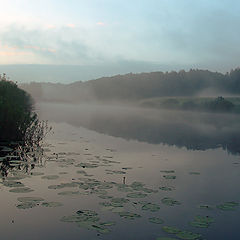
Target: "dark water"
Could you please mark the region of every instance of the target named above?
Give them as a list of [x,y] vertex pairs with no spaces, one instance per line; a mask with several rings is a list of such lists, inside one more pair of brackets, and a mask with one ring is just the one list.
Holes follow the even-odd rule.
[[[6,186],[6,179],[1,182],[1,213],[0,222],[2,239],[111,239],[154,240],[160,237],[169,237],[182,240],[181,235],[171,234],[161,230],[165,226],[175,227],[180,230],[201,234],[197,239],[228,239],[235,240],[240,239],[239,226],[239,205],[230,210],[222,210],[220,206],[226,202],[240,202],[240,159],[238,154],[240,150],[240,121],[239,116],[159,111],[115,106],[102,106],[46,104],[42,104],[38,106],[42,118],[48,119],[55,130],[46,138],[45,152],[46,156],[45,161],[27,174],[23,174],[16,171],[8,176],[22,176],[18,181],[35,191],[27,193],[16,193],[10,192],[12,187]],[[94,229],[87,229],[86,225],[79,227],[77,223],[59,221],[64,216],[74,215],[77,210],[94,210],[100,218],[96,225],[102,222],[116,222],[114,226],[104,227],[112,231],[104,234]],[[42,197],[45,202],[57,202],[63,205],[58,207],[46,207],[40,204],[30,209],[20,209],[16,206],[20,203],[18,197]],[[123,207],[105,208],[99,202],[111,202],[111,199],[101,199],[101,195],[123,198],[128,202],[122,203]],[[196,215],[215,220],[206,228],[200,228],[190,224]],[[120,217],[119,213],[124,211],[142,216],[133,220]],[[156,211],[144,210],[143,206],[149,203],[161,207]],[[177,201],[173,206],[166,205],[162,200],[167,197]],[[127,194],[137,192],[147,195],[143,198],[132,198]],[[148,219],[153,217],[161,218],[164,222],[160,224],[153,224]],[[56,190],[48,186],[70,183],[76,183]],[[58,194],[65,191],[79,192],[71,196]],[[133,192],[126,192],[119,189],[122,183]],[[172,191],[163,191],[160,187],[171,187]],[[58,179],[47,179],[49,175],[56,175]],[[208,205],[210,209],[201,209],[199,205]],[[33,172],[40,172],[44,175],[32,176]],[[134,188],[134,182],[139,182],[139,189]],[[90,185],[94,178],[98,185]],[[169,179],[163,176],[174,176],[175,179]],[[95,168],[87,168],[89,163]],[[85,170],[86,174],[76,172]]]

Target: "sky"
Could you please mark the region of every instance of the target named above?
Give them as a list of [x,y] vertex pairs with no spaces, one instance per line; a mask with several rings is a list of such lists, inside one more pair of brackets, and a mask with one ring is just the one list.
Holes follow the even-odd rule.
[[35,0],[0,0],[0,64],[40,64],[63,65],[100,66],[106,69],[112,66],[121,66],[121,72],[128,72],[132,65],[133,72],[140,71],[142,66],[146,66],[143,71],[179,69],[202,68],[224,72],[240,66],[240,49],[239,45],[240,33],[240,0],[130,0]]

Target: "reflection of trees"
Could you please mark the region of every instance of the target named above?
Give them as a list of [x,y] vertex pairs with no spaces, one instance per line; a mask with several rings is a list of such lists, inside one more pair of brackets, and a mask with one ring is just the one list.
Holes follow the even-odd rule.
[[114,117],[112,116],[94,116],[97,118],[92,118],[90,122],[85,122],[81,123],[86,127],[102,133],[124,138],[129,140],[133,139],[154,144],[161,144],[174,145],[178,147],[186,147],[187,149],[198,150],[203,150],[219,148],[220,147],[233,154],[240,154],[240,119],[234,115],[230,116],[218,114],[208,114],[204,115],[198,114],[193,115],[197,118],[191,118],[191,114],[176,112],[176,114],[183,114],[180,118],[176,116],[174,117],[178,119],[171,119],[167,117],[163,120],[144,116],[122,116],[118,115]]
[[217,128],[216,131],[212,132],[212,135],[207,134],[203,134],[200,130],[191,126],[184,124],[165,124],[160,126],[156,124],[146,124],[134,122],[130,124],[130,120],[127,126],[112,126],[108,124],[107,126],[102,122],[96,121],[89,128],[99,132],[111,135],[118,137],[122,137],[129,140],[131,139],[135,139],[139,141],[147,142],[153,144],[161,144],[174,145],[178,147],[185,147],[192,150],[202,150],[213,149],[221,147],[229,152],[233,154],[240,154],[240,128],[235,132],[230,131],[228,132],[218,132]]
[[240,154],[240,115],[224,114],[201,113],[186,111],[171,111],[143,109],[139,109],[131,107],[92,105],[82,105],[84,106],[53,104],[43,104],[41,107],[41,113],[43,117],[55,122],[66,122],[75,126],[81,126],[102,133],[117,137],[121,137],[128,140],[132,139],[154,144],[161,144],[174,145],[178,147],[185,147],[194,150],[204,150],[217,148],[221,147],[233,154]]

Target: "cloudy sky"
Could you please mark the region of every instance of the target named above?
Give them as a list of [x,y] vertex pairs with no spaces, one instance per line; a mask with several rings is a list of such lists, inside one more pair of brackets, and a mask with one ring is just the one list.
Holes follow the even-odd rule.
[[240,65],[240,49],[239,45],[240,33],[240,0],[127,0],[14,0],[0,0],[0,64],[52,64],[56,65],[107,66],[113,63],[126,65],[131,69],[131,64],[135,67],[137,62],[148,67],[150,71],[152,66],[164,66],[168,68],[207,68],[211,70],[225,71]]

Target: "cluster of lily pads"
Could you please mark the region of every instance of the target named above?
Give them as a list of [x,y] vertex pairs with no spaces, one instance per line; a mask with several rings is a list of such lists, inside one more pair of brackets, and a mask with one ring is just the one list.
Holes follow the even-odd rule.
[[99,214],[92,210],[79,210],[73,215],[61,217],[61,222],[76,223],[79,227],[84,228],[91,230],[95,230],[100,233],[109,233],[111,230],[108,228],[115,225],[115,222],[100,222],[100,219]]
[[44,199],[40,197],[19,197],[18,200],[20,203],[16,205],[17,208],[22,209],[29,209],[40,205],[44,207],[58,207],[63,206],[63,204],[59,202],[44,202]]
[[[163,226],[162,229],[165,232],[171,234],[173,234],[180,239],[187,240],[198,240],[202,239],[202,235],[201,234],[190,232],[192,231],[181,230],[175,227],[169,226]],[[175,238],[160,237],[156,239],[159,240],[178,240]]]
[[[68,157],[80,154],[74,153],[69,153],[61,152],[52,154],[48,160],[57,162],[59,167],[68,167],[73,165],[79,169],[75,172],[81,176],[69,182],[63,182],[47,186],[49,190],[56,190],[59,197],[68,196],[75,197],[81,195],[88,195],[95,194],[98,198],[102,199],[99,203],[101,211],[109,211],[117,215],[122,219],[131,220],[135,220],[142,217],[142,213],[147,212],[155,215],[160,209],[160,204],[147,201],[142,201],[152,194],[158,193],[159,191],[168,192],[175,190],[175,186],[169,186],[168,183],[172,183],[172,180],[176,179],[175,170],[162,170],[163,178],[167,180],[165,186],[160,186],[158,190],[149,188],[140,182],[133,182],[130,184],[101,181],[90,177],[94,175],[88,174],[87,170],[97,168],[101,166],[110,167],[114,164],[119,164],[119,162],[113,160],[111,156],[94,156],[90,153],[83,154],[89,159],[76,163],[76,160]],[[98,213],[92,210],[87,210],[78,210],[75,214],[68,216],[61,217],[61,222],[76,223],[79,227],[91,230],[95,230],[100,233],[109,233],[116,222],[107,222],[101,221]],[[19,209],[30,209],[38,206],[47,207],[59,207],[63,205],[61,202],[48,202],[39,197],[28,197],[18,197],[19,203],[15,206]],[[175,240],[179,239],[192,240],[198,240],[202,239],[201,234],[195,233],[169,226],[162,226],[163,232],[174,235],[174,237],[160,237],[156,240]],[[18,175],[3,181],[3,185],[10,188],[10,192],[15,193],[29,193],[34,191],[20,182],[22,176]],[[197,228],[209,228],[214,221],[213,217],[207,216],[202,216],[198,215],[194,217],[193,221],[189,222],[190,226]],[[239,206],[239,202],[226,202],[215,206],[220,210],[228,211],[235,210]],[[160,202],[168,207],[173,207],[182,203],[171,197],[165,197],[159,200]],[[59,175],[46,175],[40,172],[31,172],[30,176],[38,176],[43,180],[55,180],[59,179]],[[125,175],[131,167],[124,167],[117,170],[109,169],[105,169],[105,173],[111,175],[116,174]],[[165,221],[157,215],[148,217],[149,223],[156,224],[164,224]],[[115,189],[118,193],[124,195],[119,197],[113,196],[107,192]],[[214,207],[207,205],[199,205],[200,209],[211,209]],[[195,172],[188,172],[192,175],[198,175],[201,173]],[[69,173],[64,171],[59,173],[62,175]],[[10,164],[19,164],[17,161]]]

